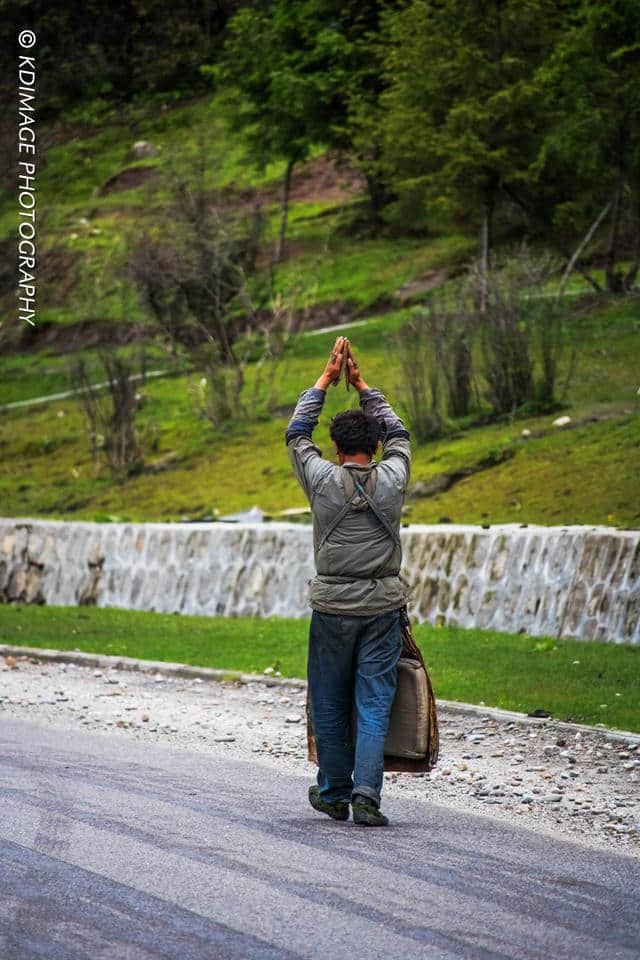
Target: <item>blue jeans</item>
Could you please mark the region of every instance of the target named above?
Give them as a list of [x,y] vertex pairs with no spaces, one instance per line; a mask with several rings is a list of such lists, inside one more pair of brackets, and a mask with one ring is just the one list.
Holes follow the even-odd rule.
[[[319,767],[317,780],[322,798],[329,803],[350,801],[354,793],[362,794],[379,806],[383,778],[384,748],[390,713],[396,690],[396,666],[402,650],[400,610],[369,616],[346,616],[323,613],[313,610],[309,637],[308,678],[311,700],[311,721],[317,748]],[[357,733],[355,746],[352,739],[351,719],[354,700],[357,712]]]

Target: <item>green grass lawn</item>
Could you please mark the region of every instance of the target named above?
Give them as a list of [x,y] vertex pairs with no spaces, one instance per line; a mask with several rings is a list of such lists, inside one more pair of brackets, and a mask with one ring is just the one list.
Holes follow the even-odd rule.
[[[542,707],[555,718],[640,732],[640,649],[628,646],[536,638],[487,631],[417,625],[414,630],[431,674],[437,697],[528,712]],[[154,659],[249,672],[261,672],[269,666],[289,677],[305,676],[308,621],[301,619],[208,618],[98,608],[0,605],[0,640],[6,643]]]

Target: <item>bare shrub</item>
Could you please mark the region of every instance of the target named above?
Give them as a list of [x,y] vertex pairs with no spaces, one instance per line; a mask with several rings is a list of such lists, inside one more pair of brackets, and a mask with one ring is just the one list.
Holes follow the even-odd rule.
[[234,344],[254,321],[254,309],[247,290],[247,281],[256,271],[264,220],[259,202],[244,204],[211,189],[206,180],[212,152],[206,135],[200,134],[194,150],[180,157],[170,156],[165,164],[161,181],[170,198],[165,222],[149,229],[133,243],[129,260],[129,272],[135,283],[143,306],[169,340],[174,350],[178,344],[193,353],[202,344],[208,344],[206,355],[217,353],[221,362],[232,366],[238,363]]
[[430,323],[433,333],[435,350],[444,378],[447,414],[452,417],[460,417],[467,416],[471,410],[473,366],[472,359],[472,342],[474,326],[474,317],[467,291],[464,286],[457,284],[447,293],[432,294],[426,302],[430,317]]
[[[535,257],[524,247],[501,260],[494,261],[487,273],[483,263],[472,264],[463,281],[432,294],[422,305],[413,309],[409,320],[399,331],[396,340],[402,379],[400,387],[401,401],[414,434],[419,441],[436,438],[444,432],[447,417],[465,417],[481,405],[473,363],[474,349],[481,357],[485,399],[491,404],[493,416],[556,410],[565,396],[575,368],[576,346],[570,342],[567,309],[564,299],[546,295],[546,288],[559,269],[555,260],[545,254]],[[569,351],[563,386],[558,385],[560,363]]]
[[[545,287],[557,271],[557,263],[547,255],[535,257],[525,247],[493,264],[486,278],[477,264],[472,267],[468,279],[475,290],[486,289],[486,303],[484,311],[477,310],[476,323],[479,332],[487,397],[495,414],[513,414],[518,410],[552,409],[557,405],[556,388],[559,362],[568,346],[565,301],[546,295]],[[569,361],[564,393],[572,375],[575,358],[575,345]]]
[[192,375],[189,388],[198,412],[217,428],[233,420],[249,420],[268,415],[277,403],[278,373],[287,346],[305,321],[304,290],[294,277],[287,292],[273,293],[273,264],[259,262],[264,220],[259,202],[242,202],[207,187],[207,170],[211,153],[205,136],[200,138],[188,164],[173,157],[165,168],[165,185],[172,199],[166,224],[149,231],[134,243],[128,265],[145,309],[166,337],[175,360],[181,360]]
[[413,310],[410,320],[398,332],[396,340],[401,370],[401,401],[414,434],[419,442],[441,436],[444,430],[446,417],[461,417],[469,414],[472,403],[472,343],[474,316],[466,290],[459,286],[452,291],[434,293],[421,305]]
[[138,354],[137,361],[112,348],[104,347],[98,351],[99,369],[97,384],[106,380],[106,387],[98,390],[83,356],[71,363],[69,371],[72,385],[78,392],[78,400],[86,421],[92,452],[97,466],[104,455],[111,470],[122,477],[139,470],[143,463],[142,448],[135,425],[135,414],[140,402],[137,387],[140,382],[144,383],[146,371],[146,358],[143,350]]
[[216,351],[203,349],[198,352],[199,368],[202,374],[191,386],[191,393],[199,413],[219,429],[232,420],[255,420],[269,417],[279,403],[280,395],[278,374],[282,368],[286,350],[305,324],[307,310],[299,310],[297,298],[299,291],[294,290],[286,299],[280,292],[275,296],[256,329],[248,329],[234,346],[235,364],[231,366],[223,364]]
[[409,422],[413,434],[419,443],[442,435],[444,424],[442,397],[442,362],[443,344],[442,331],[438,314],[433,315],[429,309],[421,306],[413,310],[410,319],[400,330],[396,336],[397,355],[401,371],[399,388],[400,402]]

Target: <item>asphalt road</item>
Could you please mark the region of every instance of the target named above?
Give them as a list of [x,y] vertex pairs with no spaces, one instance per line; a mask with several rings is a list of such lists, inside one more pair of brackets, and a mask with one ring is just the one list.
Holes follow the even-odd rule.
[[0,730],[0,957],[4,960],[141,960],[223,958],[427,958],[584,960],[640,958],[640,859],[586,848],[477,816],[415,801],[394,800],[386,806],[394,826],[386,830],[368,830],[322,818],[306,805],[307,779],[281,774],[275,768],[224,758],[224,746],[211,758],[181,750],[135,743],[119,738],[50,729],[3,718]]

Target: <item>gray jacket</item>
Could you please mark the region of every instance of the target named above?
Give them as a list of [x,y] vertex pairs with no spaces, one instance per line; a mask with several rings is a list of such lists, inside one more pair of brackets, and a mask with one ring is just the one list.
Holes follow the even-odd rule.
[[[408,585],[400,575],[402,554],[399,538],[401,513],[410,473],[410,456],[409,434],[380,391],[370,388],[360,394],[360,406],[365,411],[383,422],[382,459],[369,465],[346,464],[342,467],[322,458],[320,451],[311,438],[324,403],[325,391],[310,387],[301,394],[286,433],[287,448],[296,475],[312,507],[314,554],[317,576],[310,581],[309,601],[312,608],[321,612],[348,615],[370,615],[394,610],[404,605],[408,598]],[[396,543],[361,495],[356,492],[353,476],[358,478],[365,491],[396,534]],[[353,494],[352,505],[323,543],[323,534]]]

